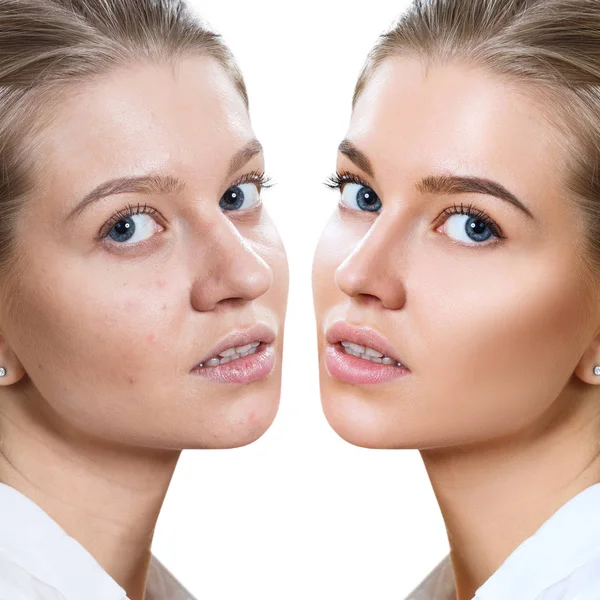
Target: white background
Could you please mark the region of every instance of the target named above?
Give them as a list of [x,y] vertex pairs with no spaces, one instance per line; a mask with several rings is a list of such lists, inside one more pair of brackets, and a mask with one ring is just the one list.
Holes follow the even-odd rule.
[[336,206],[337,195],[322,184],[335,168],[336,149],[348,126],[352,92],[359,70],[378,35],[389,27],[406,6],[407,0],[361,2],[326,0],[295,3],[270,0],[187,0],[209,26],[223,36],[239,63],[249,89],[251,118],[255,132],[265,148],[267,173],[277,184],[262,195],[267,209],[281,233],[290,265],[290,292],[285,334],[282,393],[279,412],[270,430],[256,442],[241,449],[183,451],[155,531],[153,552],[199,600],[305,600],[402,600],[449,550],[445,529],[418,451],[362,450],[343,441],[328,425],[321,411],[318,383],[316,337],[311,288],[311,261],[322,228]]

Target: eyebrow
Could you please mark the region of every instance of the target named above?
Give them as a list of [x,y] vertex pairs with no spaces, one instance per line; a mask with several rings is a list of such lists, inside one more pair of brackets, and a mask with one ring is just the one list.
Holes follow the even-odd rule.
[[489,179],[473,176],[438,175],[423,178],[416,186],[418,190],[424,193],[454,194],[471,193],[477,193],[490,195],[507,202],[513,205],[534,220],[533,214],[530,211],[519,199],[500,184]]
[[[116,194],[127,193],[156,194],[165,194],[173,192],[181,192],[185,187],[185,182],[173,176],[156,173],[150,173],[139,176],[128,176],[112,179],[97,186],[85,196],[68,214],[66,220],[70,220],[80,215],[87,206],[105,197]],[[226,177],[230,177],[256,155],[263,151],[262,146],[258,140],[254,139],[247,143],[244,147],[237,151],[231,159]]]
[[338,151],[346,156],[357,166],[371,177],[375,177],[374,170],[370,161],[364,153],[348,140],[343,140],[338,147]]
[[[427,176],[417,183],[416,189],[423,193],[453,194],[476,193],[490,195],[507,202],[513,205],[534,220],[534,217],[530,210],[512,193],[499,183],[489,179],[473,176],[445,175]],[[345,155],[358,167],[371,177],[374,177],[374,170],[371,162],[366,155],[348,140],[343,140],[339,147],[339,152]]]

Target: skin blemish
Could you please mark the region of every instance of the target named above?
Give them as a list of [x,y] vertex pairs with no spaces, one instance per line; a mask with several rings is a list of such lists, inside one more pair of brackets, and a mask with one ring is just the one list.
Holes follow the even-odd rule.
[[147,341],[150,343],[153,343],[155,340],[155,334],[153,333],[149,333],[147,337]]

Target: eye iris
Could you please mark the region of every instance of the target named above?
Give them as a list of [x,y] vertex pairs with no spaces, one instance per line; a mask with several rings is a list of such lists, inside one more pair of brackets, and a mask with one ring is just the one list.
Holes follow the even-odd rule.
[[377,211],[381,206],[380,200],[373,190],[367,187],[362,186],[357,194],[357,204],[362,210],[373,211]]
[[[132,237],[135,232],[135,224],[132,219],[128,217],[117,222],[110,231],[109,234],[112,239],[116,241],[126,241]],[[117,235],[112,235],[114,231]]]
[[242,206],[244,201],[244,194],[240,187],[234,186],[228,190],[223,196],[220,202],[221,209],[229,210],[233,210],[238,208]]
[[489,228],[486,223],[479,219],[471,217],[466,223],[466,228],[468,236],[475,241],[484,241],[488,239],[492,234]]

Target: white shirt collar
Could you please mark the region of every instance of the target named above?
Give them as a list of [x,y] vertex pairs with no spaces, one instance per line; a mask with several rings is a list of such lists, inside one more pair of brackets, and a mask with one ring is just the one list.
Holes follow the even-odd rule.
[[475,598],[479,600],[497,600],[527,598],[534,598],[547,588],[569,576],[579,567],[590,561],[600,553],[600,482],[585,489],[557,510],[534,534],[519,545],[509,556],[495,573],[477,590]]
[[[40,581],[56,589],[68,600],[128,600],[126,592],[101,566],[91,554],[79,542],[69,535],[39,506],[18,490],[0,482],[0,554],[5,556]],[[147,595],[150,600],[171,598],[179,600],[195,600],[153,555],[148,576]]]
[[[535,533],[520,544],[477,591],[473,600],[528,600],[538,597],[547,589],[568,577],[578,569],[600,556],[600,483],[588,487],[557,510]],[[453,572],[450,557],[446,556],[413,591],[405,600],[454,600],[456,596]]]

